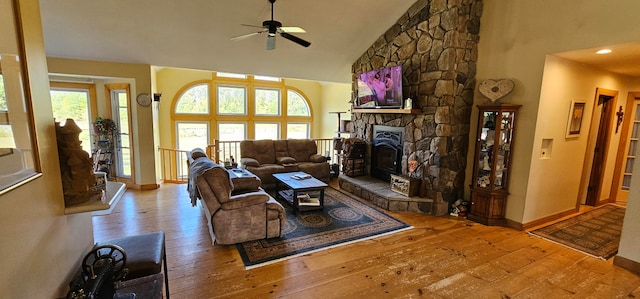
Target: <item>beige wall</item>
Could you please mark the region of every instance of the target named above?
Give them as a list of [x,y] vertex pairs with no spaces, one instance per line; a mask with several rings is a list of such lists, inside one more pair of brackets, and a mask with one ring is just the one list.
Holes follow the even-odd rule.
[[[577,201],[585,203],[587,185],[592,163],[594,143],[598,128],[597,120],[591,123],[593,114],[599,115],[599,110],[594,107],[596,88],[602,88],[619,91],[617,101],[614,105],[615,111],[620,106],[626,107],[627,95],[629,91],[640,90],[640,80],[608,72],[553,56],[548,56],[545,64],[539,104],[539,109],[531,159],[530,179],[527,188],[527,197],[523,219],[524,223],[565,211],[575,209]],[[610,130],[609,149],[603,176],[603,182],[600,199],[609,199],[621,130],[615,134],[615,116]],[[578,138],[565,138],[571,100],[587,102],[581,133]],[[541,157],[542,139],[549,139],[553,141],[551,153],[545,158]]]
[[[538,218],[549,212],[529,211],[526,202],[541,200],[537,198],[530,198],[527,193],[529,182],[539,179],[530,177],[531,160],[534,155],[534,139],[539,111],[539,105],[545,59],[547,54],[611,44],[628,42],[640,36],[640,31],[636,24],[634,12],[640,9],[640,2],[629,0],[617,1],[613,8],[611,1],[595,0],[586,2],[574,0],[558,1],[549,0],[535,1],[510,1],[486,0],[484,4],[478,53],[477,79],[478,83],[485,79],[509,78],[517,82],[514,92],[505,98],[504,102],[521,104],[512,168],[512,173],[506,215],[508,219],[521,223],[527,220]],[[477,119],[477,110],[474,106],[471,132],[475,132],[475,123]],[[467,169],[467,182],[471,181],[471,162]],[[485,100],[476,93],[475,105],[481,103]],[[470,136],[470,144],[474,144],[474,136]],[[470,162],[473,154],[469,153]]]
[[[50,95],[40,16],[39,4],[37,0],[19,0],[21,15],[23,21],[31,94],[36,108],[34,113],[39,154],[43,176],[16,189],[0,196],[0,256],[0,298],[52,298],[64,295],[71,275],[79,268],[80,261],[93,243],[93,227],[89,214],[64,215],[64,205]],[[0,0],[0,11],[6,11],[11,0]]]
[[[130,64],[57,58],[49,57],[47,61],[50,73],[104,78],[109,83],[129,83],[131,90],[131,102],[133,145],[133,149],[135,173],[133,178],[136,185],[156,185],[156,158],[157,149],[154,137],[154,118],[153,113],[155,105],[144,107],[137,105],[135,98],[138,93],[153,93],[152,89],[151,66],[142,64]],[[96,91],[102,99],[101,107],[105,109],[108,104],[104,98],[104,92]],[[121,81],[115,80],[118,77]]]
[[[337,136],[338,125],[337,116],[334,114],[329,114],[329,112],[346,112],[341,115],[341,120],[351,120],[351,103],[349,103],[351,96],[351,84],[337,83],[322,83],[322,88],[321,105],[319,105],[321,111],[317,114],[321,120],[321,130],[319,138],[331,138]],[[351,136],[343,134],[341,137],[349,137]]]
[[[532,194],[534,189],[549,188],[549,181],[540,175],[548,176],[550,172],[559,171],[557,166],[537,160],[540,140],[550,134],[543,123],[548,119],[545,113],[558,113],[558,117],[566,118],[567,97],[586,97],[585,100],[592,101],[594,85],[601,85],[605,82],[588,82],[583,93],[581,87],[572,87],[572,91],[581,90],[580,94],[571,94],[559,99],[561,111],[548,112],[547,97],[541,102],[542,82],[546,56],[550,54],[579,49],[593,48],[599,46],[626,43],[640,39],[640,29],[637,25],[637,13],[640,9],[640,2],[632,0],[609,1],[603,0],[580,1],[576,0],[503,1],[499,0],[484,0],[478,53],[477,82],[487,79],[510,78],[516,82],[515,91],[503,101],[523,105],[520,111],[512,167],[512,171],[506,217],[515,222],[522,223],[561,211],[570,205],[563,200],[560,204],[548,203],[554,199],[540,198],[548,195],[556,200],[563,195],[562,186],[552,183],[552,191],[546,191],[542,194]],[[637,191],[630,193],[619,254],[640,263],[637,236],[640,231],[638,217],[640,213],[640,196]],[[550,136],[560,141],[557,154],[554,141],[553,155],[559,157],[567,154],[562,149],[568,145],[560,136],[566,128],[564,123],[559,131]],[[477,110],[474,106],[471,132],[476,132]],[[578,191],[576,184],[565,195],[570,196]],[[470,182],[472,163],[467,168],[467,182]],[[475,104],[483,103],[484,99],[476,93]],[[571,142],[583,146],[584,138]],[[471,134],[469,144],[474,144],[475,135]],[[621,93],[619,97],[626,97],[626,93]],[[544,208],[546,202],[552,208]],[[619,87],[627,90],[634,87]],[[473,161],[471,152],[468,161]],[[585,155],[580,149],[578,155]],[[634,181],[638,181],[638,176],[634,176]],[[615,86],[622,86],[619,81]],[[640,168],[635,166],[636,173]],[[578,163],[571,158],[573,164]]]

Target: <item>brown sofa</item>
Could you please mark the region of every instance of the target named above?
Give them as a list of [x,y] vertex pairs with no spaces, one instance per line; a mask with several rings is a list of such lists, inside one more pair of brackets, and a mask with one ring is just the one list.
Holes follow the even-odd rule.
[[199,148],[187,154],[189,158],[189,192],[193,205],[199,199],[208,224],[213,243],[225,245],[260,239],[282,237],[286,219],[284,207],[274,199],[261,188],[259,178],[241,169],[229,170],[220,165],[213,163]]
[[311,175],[316,178],[325,182],[329,182],[330,178],[330,166],[327,162],[325,157],[317,153],[317,146],[314,140],[308,139],[290,139],[288,140],[245,140],[240,143],[241,163],[242,167],[253,173],[261,179],[263,187],[268,188],[275,185],[275,179],[272,174],[277,173],[297,171],[302,171]]

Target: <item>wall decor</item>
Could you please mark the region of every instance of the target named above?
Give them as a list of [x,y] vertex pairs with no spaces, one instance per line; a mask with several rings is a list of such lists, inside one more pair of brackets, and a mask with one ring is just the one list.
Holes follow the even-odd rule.
[[581,127],[585,109],[586,103],[581,101],[572,101],[569,112],[569,117],[567,125],[566,138],[578,138],[581,132]]
[[479,87],[479,92],[490,100],[492,103],[504,97],[513,91],[515,85],[513,81],[508,79],[488,79],[483,81],[482,81]]
[[0,147],[2,154],[0,160],[0,194],[8,192],[41,175],[36,144],[32,105],[28,77],[26,73],[26,60],[24,56],[24,45],[20,34],[21,28],[17,12],[19,11],[18,1],[4,1],[0,6]]

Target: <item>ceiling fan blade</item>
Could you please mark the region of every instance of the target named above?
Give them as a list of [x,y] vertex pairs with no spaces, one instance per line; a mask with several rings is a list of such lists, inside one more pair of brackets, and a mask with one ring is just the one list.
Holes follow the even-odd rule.
[[245,24],[241,24],[241,26],[251,27],[258,28],[264,28],[264,26],[255,25]]
[[311,43],[302,39],[292,35],[285,32],[280,32],[281,36],[300,45],[304,47],[308,47]]
[[282,32],[291,33],[306,33],[306,32],[303,28],[295,26],[285,26],[279,28]]
[[267,39],[267,44],[266,48],[267,50],[271,50],[275,49],[275,36],[269,35]]
[[265,32],[266,31],[257,31],[259,32],[255,32],[242,35],[230,38],[232,39],[230,40],[240,40]]

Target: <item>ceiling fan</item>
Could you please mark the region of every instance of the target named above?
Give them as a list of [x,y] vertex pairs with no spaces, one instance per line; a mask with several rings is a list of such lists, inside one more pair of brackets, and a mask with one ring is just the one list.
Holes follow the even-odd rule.
[[266,49],[271,50],[275,49],[275,40],[276,34],[280,34],[283,37],[300,45],[304,47],[308,47],[311,43],[295,36],[289,33],[305,33],[306,31],[299,27],[284,27],[281,23],[273,19],[274,11],[273,7],[276,0],[268,0],[271,4],[271,20],[265,20],[261,26],[242,24],[244,26],[262,28],[262,30],[255,32],[238,36],[231,38],[231,40],[239,40],[244,39],[251,36],[260,34],[267,33],[267,42]]

